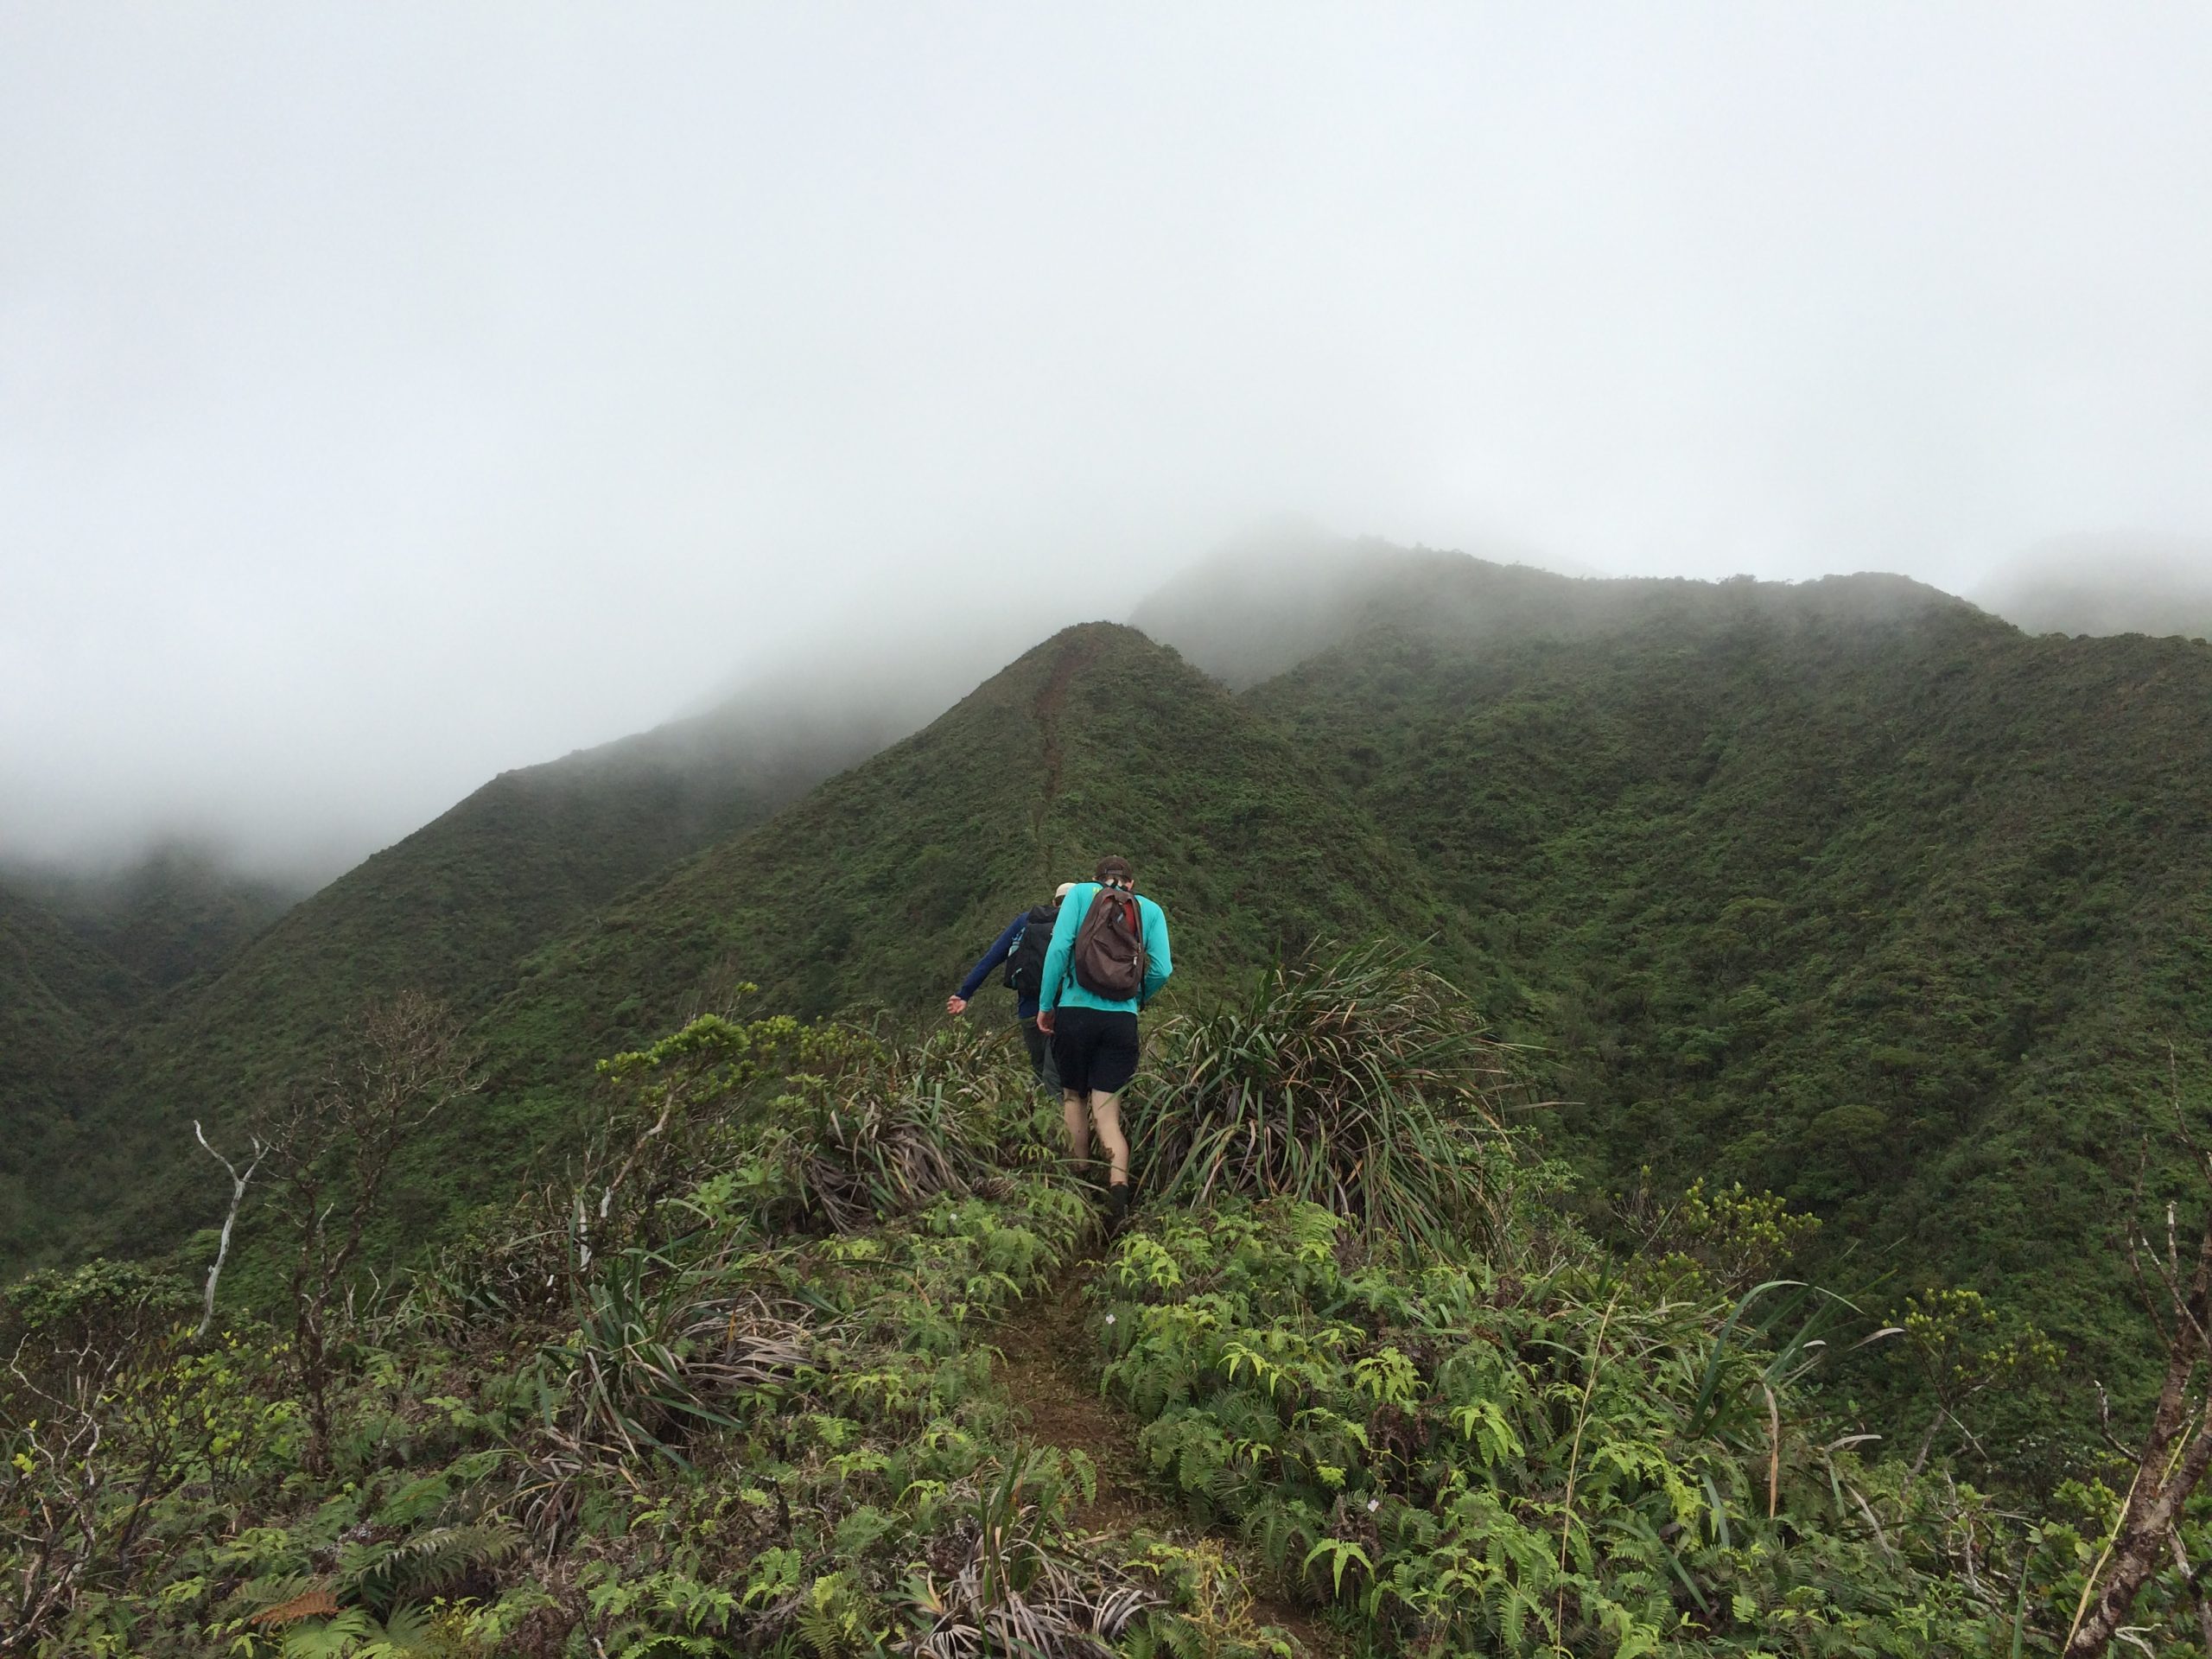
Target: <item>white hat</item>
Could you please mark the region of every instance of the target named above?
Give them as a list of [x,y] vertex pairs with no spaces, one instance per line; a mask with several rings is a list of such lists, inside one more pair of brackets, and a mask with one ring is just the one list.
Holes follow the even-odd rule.
[[1077,883],[1071,881],[1061,883],[1056,890],[1055,896],[1056,900],[1063,900]]

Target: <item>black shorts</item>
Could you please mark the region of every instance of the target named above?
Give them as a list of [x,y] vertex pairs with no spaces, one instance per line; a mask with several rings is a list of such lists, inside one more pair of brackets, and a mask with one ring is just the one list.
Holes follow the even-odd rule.
[[1135,1013],[1064,1007],[1057,1010],[1052,1047],[1063,1089],[1080,1092],[1119,1093],[1134,1077],[1139,1057],[1138,1020]]

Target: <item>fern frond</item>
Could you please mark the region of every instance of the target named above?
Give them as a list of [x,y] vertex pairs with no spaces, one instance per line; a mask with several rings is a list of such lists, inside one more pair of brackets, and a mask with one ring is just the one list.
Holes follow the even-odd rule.
[[475,1568],[493,1565],[512,1554],[521,1543],[520,1534],[499,1523],[474,1522],[429,1529],[355,1560],[342,1575],[343,1586],[363,1599],[387,1606],[405,1600],[423,1600]]

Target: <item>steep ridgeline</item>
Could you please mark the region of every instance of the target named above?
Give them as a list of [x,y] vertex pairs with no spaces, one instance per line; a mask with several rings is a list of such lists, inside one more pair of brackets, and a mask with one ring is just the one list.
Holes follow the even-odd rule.
[[1626,1187],[1649,1163],[1665,1185],[1700,1175],[1775,1189],[1830,1217],[1831,1283],[1889,1278],[1888,1305],[1929,1281],[1977,1286],[2050,1328],[2099,1368],[2139,1353],[2139,1319],[2106,1235],[2126,1209],[2145,1144],[2168,1137],[2168,1045],[2187,1088],[2203,1088],[2212,991],[2212,648],[2175,641],[2031,639],[1961,603],[1891,579],[1852,577],[1787,590],[1738,582],[1694,589],[1600,642],[1454,638],[1427,602],[1252,693],[1249,701],[1409,849],[1527,987],[1519,1006],[1497,1007],[1510,1029],[1554,1050],[1568,1097],[1554,1140],[1602,1180]]
[[[882,720],[861,712],[822,718],[736,705],[553,762],[500,775],[433,822],[315,893],[255,939],[218,978],[187,985],[111,1033],[82,1091],[81,1127],[41,1149],[48,1168],[34,1192],[16,1195],[0,1215],[0,1259],[13,1266],[175,1235],[167,1215],[196,1215],[208,1166],[193,1164],[189,1123],[194,1116],[230,1122],[270,1089],[308,1072],[365,998],[414,987],[479,1012],[512,983],[516,962],[631,886],[683,855],[758,821],[886,740]],[[114,1194],[129,1194],[127,1225],[110,1213]]]
[[[519,1161],[573,1125],[596,1058],[664,1032],[694,1013],[725,1005],[740,980],[759,984],[758,1007],[817,1014],[857,1004],[915,1014],[932,1010],[1010,915],[1110,850],[1135,850],[1145,890],[1162,902],[1173,924],[1178,974],[1167,1005],[1190,1006],[1285,953],[1327,938],[1460,936],[1461,921],[1413,865],[1277,735],[1218,686],[1133,630],[1102,623],[1067,630],[1011,664],[927,728],[818,789],[765,824],[687,861],[525,962],[519,985],[483,1022],[493,1084],[474,1116],[454,1129],[471,1156],[442,1160],[425,1206],[498,1195]],[[979,1001],[975,1018],[1010,1020],[1011,994],[995,988]]]

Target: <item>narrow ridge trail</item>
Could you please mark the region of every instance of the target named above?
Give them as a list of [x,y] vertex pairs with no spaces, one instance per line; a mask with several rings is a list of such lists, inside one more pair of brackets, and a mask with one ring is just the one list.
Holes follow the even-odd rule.
[[[994,1332],[998,1355],[992,1374],[1039,1442],[1084,1453],[1096,1471],[1096,1497],[1076,1507],[1076,1522],[1090,1531],[1124,1534],[1141,1529],[1185,1539],[1200,1531],[1164,1497],[1138,1448],[1139,1421],[1101,1392],[1096,1345],[1084,1316],[1084,1291],[1104,1265],[1097,1255],[1083,1255],[1068,1262],[1047,1289],[1019,1303]],[[1222,1541],[1253,1594],[1253,1618],[1288,1635],[1303,1659],[1334,1659],[1344,1649],[1336,1634],[1286,1600],[1229,1538]]]
[[1143,1526],[1164,1533],[1175,1528],[1183,1518],[1163,1500],[1144,1467],[1136,1443],[1140,1426],[1133,1416],[1099,1392],[1100,1368],[1083,1313],[1083,1290],[1102,1265],[1096,1257],[1078,1257],[1064,1268],[1048,1290],[1020,1302],[996,1332],[1000,1357],[993,1373],[1039,1440],[1084,1453],[1096,1469],[1096,1497],[1077,1507],[1077,1520],[1092,1529],[1123,1531]]
[[1060,793],[1065,756],[1060,737],[1060,722],[1071,681],[1101,655],[1101,647],[1095,639],[1066,642],[1046,684],[1039,690],[1032,712],[1039,731],[1044,773],[1041,793],[1032,809],[1032,830],[1048,886],[1052,881],[1053,849],[1045,839],[1051,807]]

